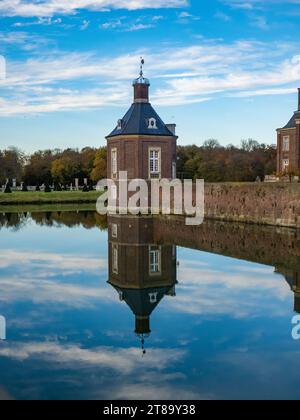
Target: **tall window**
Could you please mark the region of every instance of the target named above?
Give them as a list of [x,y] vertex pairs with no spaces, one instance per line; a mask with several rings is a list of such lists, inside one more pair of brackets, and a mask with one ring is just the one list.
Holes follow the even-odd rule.
[[112,224],[112,237],[116,239],[118,238],[118,225],[116,224]]
[[283,171],[287,170],[289,167],[289,163],[290,165],[289,159],[284,159],[283,162]]
[[114,274],[118,274],[119,270],[118,253],[118,246],[116,245],[114,245],[112,251],[112,266],[113,272]]
[[150,270],[149,268],[150,274],[160,274],[161,272],[161,248],[156,246],[150,246],[149,249],[149,264]]
[[161,173],[161,149],[155,148],[153,148],[149,150],[149,172],[150,178],[160,178]]
[[117,176],[118,169],[117,158],[117,149],[112,149],[111,154],[111,160],[112,174],[112,178],[116,178]]
[[283,151],[288,152],[290,149],[290,137],[288,136],[284,136],[283,139],[283,143],[282,147]]
[[175,179],[177,178],[177,167],[176,162],[173,162],[172,165],[172,178]]

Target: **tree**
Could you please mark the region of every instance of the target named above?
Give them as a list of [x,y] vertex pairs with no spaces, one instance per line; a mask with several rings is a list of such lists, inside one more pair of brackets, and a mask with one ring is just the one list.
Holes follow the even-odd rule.
[[91,174],[91,179],[95,182],[97,182],[107,177],[107,148],[105,147],[101,147],[96,153]]
[[39,151],[35,153],[29,158],[24,170],[24,181],[29,185],[35,185],[39,184],[39,185],[47,183],[52,183],[52,177],[51,170],[52,162],[59,157],[61,152],[57,150],[54,151],[48,150],[44,151]]
[[10,187],[8,182],[5,187],[4,192],[6,194],[11,194],[12,192],[11,188]]
[[51,171],[52,176],[55,181],[55,182],[62,183],[70,183],[77,177],[78,173],[78,162],[74,162],[71,157],[62,157],[52,162]]
[[0,183],[5,184],[7,179],[16,179],[20,182],[22,180],[24,164],[26,160],[25,154],[17,148],[12,147],[6,150],[0,151]]
[[203,144],[203,148],[206,149],[214,149],[219,148],[221,147],[219,141],[215,139],[210,139],[206,140]]
[[248,140],[241,140],[241,149],[248,152],[251,152],[259,148],[260,148],[260,144],[255,140],[251,139],[246,139]]

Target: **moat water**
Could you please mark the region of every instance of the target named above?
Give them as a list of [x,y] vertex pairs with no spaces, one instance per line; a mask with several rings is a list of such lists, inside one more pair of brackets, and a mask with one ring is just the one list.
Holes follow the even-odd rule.
[[0,340],[0,398],[23,399],[239,399],[300,399],[300,344],[291,321],[300,310],[300,234],[291,230],[210,222],[199,228],[186,228],[183,221],[122,218],[106,220],[92,212],[0,214],[0,315],[6,319],[6,340]]

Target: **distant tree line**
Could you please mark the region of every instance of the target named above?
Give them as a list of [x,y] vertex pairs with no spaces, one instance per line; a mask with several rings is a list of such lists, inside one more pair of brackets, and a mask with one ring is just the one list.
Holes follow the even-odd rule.
[[[208,182],[219,182],[234,181],[232,182],[255,181],[258,177],[263,180],[266,175],[274,174],[276,170],[276,149],[251,139],[242,141],[240,147],[230,145],[226,147],[220,145],[217,140],[206,140],[202,146],[178,146],[178,156],[177,167],[178,177],[192,179],[201,178]],[[18,183],[24,182],[28,185],[37,185],[58,183],[63,184],[73,184],[75,178],[79,178],[82,182],[85,177],[91,182],[95,183],[107,176],[107,152],[106,147],[94,148],[87,147],[81,150],[74,149],[37,151],[30,156],[15,148],[0,151],[0,184],[4,185],[7,179],[16,179]]]
[[221,146],[217,140],[213,139],[204,142],[203,146],[178,146],[178,158],[177,167],[178,177],[189,179],[203,179],[207,182],[252,182],[258,179],[264,180],[266,175],[272,175],[276,173],[276,160],[277,152],[274,147],[259,143],[253,139],[246,140],[242,140],[239,148],[233,145]]
[[0,182],[2,186],[8,180],[16,179],[18,183],[24,182],[28,185],[37,185],[58,183],[61,184],[72,184],[77,177],[82,183],[85,178],[95,183],[106,176],[107,171],[106,166],[107,159],[105,147],[97,149],[88,147],[81,150],[74,149],[37,151],[31,155],[26,155],[21,151],[15,148],[11,148],[0,152]]

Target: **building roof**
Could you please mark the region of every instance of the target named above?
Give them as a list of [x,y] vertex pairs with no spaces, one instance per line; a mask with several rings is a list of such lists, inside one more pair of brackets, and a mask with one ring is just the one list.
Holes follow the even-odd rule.
[[134,86],[138,84],[144,84],[150,86],[150,82],[149,79],[148,79],[144,77],[142,71],[139,77],[140,78],[135,79],[133,82],[133,86]]
[[296,119],[300,119],[300,111],[296,111],[298,112],[295,112],[293,116],[285,127],[282,128],[284,129],[296,128]]
[[[150,316],[154,310],[160,302],[164,297],[174,286],[164,287],[151,288],[147,289],[129,289],[121,288],[113,286],[119,293],[121,292],[123,296],[123,299],[131,309],[134,314],[138,316]],[[157,298],[155,302],[151,303],[150,296],[152,294],[157,294]]]
[[[174,137],[173,133],[169,130],[165,124],[158,115],[150,103],[134,103],[120,122],[121,122],[121,127],[117,126],[113,131],[108,137],[108,138],[116,136],[125,135],[142,135],[165,136],[170,136]],[[156,121],[156,128],[149,128],[149,119],[154,118]]]

